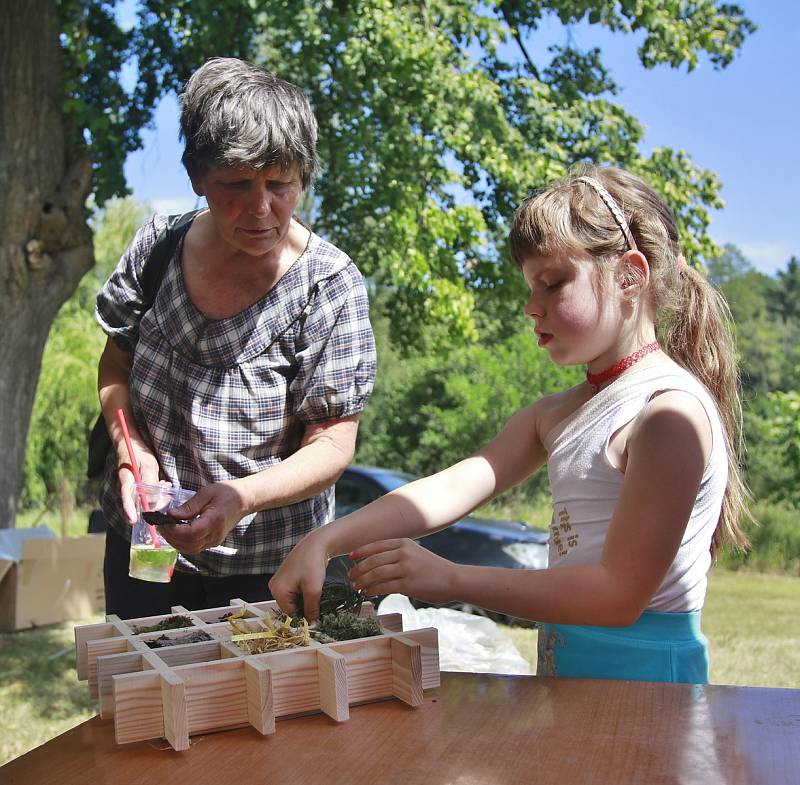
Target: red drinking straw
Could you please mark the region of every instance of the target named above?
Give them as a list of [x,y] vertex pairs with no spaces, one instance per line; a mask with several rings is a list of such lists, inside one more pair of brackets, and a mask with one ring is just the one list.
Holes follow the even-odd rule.
[[[132,472],[134,476],[136,483],[142,484],[141,476],[132,446],[125,416],[123,409],[118,409],[117,414],[118,420],[121,427],[128,452]],[[155,548],[160,548],[160,540],[154,525],[148,524],[150,531],[151,538]],[[148,507],[146,495],[140,487],[139,492],[140,500],[143,511],[148,511]]]

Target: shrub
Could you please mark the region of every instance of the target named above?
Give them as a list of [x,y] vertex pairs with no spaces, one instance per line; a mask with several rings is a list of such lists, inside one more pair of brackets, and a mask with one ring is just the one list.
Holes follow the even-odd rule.
[[759,525],[750,524],[745,528],[751,541],[751,549],[745,554],[724,552],[720,558],[720,564],[733,568],[747,567],[766,572],[784,572],[800,575],[800,511],[786,503],[766,502],[758,502],[751,507]]
[[[393,354],[388,362],[382,346],[379,352],[379,373],[375,391],[362,419],[356,460],[360,463],[384,466],[424,475],[440,470],[470,455],[490,441],[515,412],[545,395],[575,384],[582,376],[580,369],[557,367],[536,344],[535,336],[527,325],[524,329],[491,346],[475,344],[455,347],[446,354],[417,356],[404,358]],[[546,471],[540,470],[525,485],[524,497],[532,500],[547,487]]]

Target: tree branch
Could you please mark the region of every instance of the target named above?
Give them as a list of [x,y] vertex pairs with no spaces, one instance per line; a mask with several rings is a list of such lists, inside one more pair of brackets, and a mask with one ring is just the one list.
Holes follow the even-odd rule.
[[517,44],[527,65],[529,71],[535,79],[540,80],[540,75],[538,70],[531,58],[523,42],[518,27],[511,21],[506,4],[501,2],[500,9],[503,19],[509,27],[513,38]]

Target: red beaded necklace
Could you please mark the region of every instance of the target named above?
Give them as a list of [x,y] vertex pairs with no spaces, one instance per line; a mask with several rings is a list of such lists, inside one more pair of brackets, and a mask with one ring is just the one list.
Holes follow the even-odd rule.
[[609,368],[599,373],[592,373],[587,370],[586,377],[593,395],[598,392],[600,384],[616,377],[635,364],[648,354],[659,349],[660,345],[657,340],[642,347],[632,354],[621,359]]

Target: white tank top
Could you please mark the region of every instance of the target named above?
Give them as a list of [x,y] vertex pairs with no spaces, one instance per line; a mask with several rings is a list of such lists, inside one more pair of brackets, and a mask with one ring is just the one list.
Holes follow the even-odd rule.
[[655,393],[668,390],[681,390],[694,395],[704,407],[712,429],[712,451],[704,471],[698,495],[677,554],[664,579],[648,606],[648,610],[676,612],[694,611],[702,608],[707,586],[707,573],[711,563],[710,545],[719,517],[728,474],[727,454],[721,421],[715,403],[703,385],[687,371],[669,364],[656,363],[631,370],[598,393],[546,435],[544,445],[548,453],[548,470],[553,506],[553,516],[550,528],[549,567],[599,563],[608,528],[621,490],[624,474],[612,464],[608,454],[609,439],[618,429],[638,416]]

